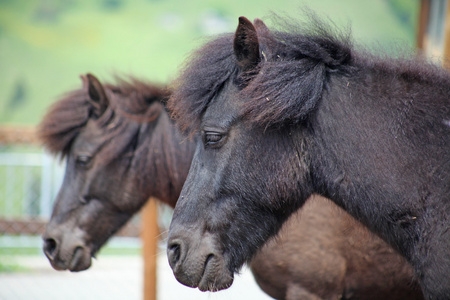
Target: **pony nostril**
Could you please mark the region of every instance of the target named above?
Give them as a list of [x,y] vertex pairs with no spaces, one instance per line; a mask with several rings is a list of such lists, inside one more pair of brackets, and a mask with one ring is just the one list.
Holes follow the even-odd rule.
[[44,252],[49,259],[54,260],[56,252],[57,246],[57,242],[53,238],[49,238],[44,240]]
[[177,264],[180,259],[181,255],[181,244],[174,242],[175,243],[171,243],[168,248],[168,252],[169,264],[170,264],[172,268]]

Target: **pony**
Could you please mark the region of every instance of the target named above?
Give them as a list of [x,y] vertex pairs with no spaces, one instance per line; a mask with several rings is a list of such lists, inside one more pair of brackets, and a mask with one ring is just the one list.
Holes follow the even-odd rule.
[[64,179],[56,199],[50,220],[43,235],[44,244],[43,249],[53,268],[60,270],[81,271],[90,267],[92,258],[110,237],[128,221],[145,203],[151,194],[169,205],[174,206],[182,186],[192,158],[192,143],[182,143],[183,140],[165,112],[164,104],[169,92],[161,87],[133,79],[129,82],[120,80],[118,85],[103,85],[91,74],[82,77],[83,87],[70,93],[64,98],[53,105],[39,126],[39,136],[47,150],[67,160]]
[[[65,178],[54,206],[52,216],[43,235],[44,243],[43,249],[51,264],[57,270],[81,271],[91,267],[91,259],[112,234],[152,196],[159,196],[161,202],[174,207],[188,172],[188,167],[194,153],[194,142],[184,138],[178,133],[165,108],[165,101],[169,93],[160,87],[134,79],[130,82],[120,81],[118,85],[102,85],[96,77],[90,74],[82,77],[83,87],[70,93],[54,104],[42,121],[39,132],[45,148],[67,160]],[[265,292],[274,298],[293,300],[308,296],[324,299],[357,297],[368,299],[423,299],[410,267],[398,253],[327,199],[315,195],[297,214],[288,220],[276,242],[267,243],[251,263],[251,269],[256,281]],[[321,227],[314,226],[321,219]],[[298,257],[297,252],[305,253]]]
[[167,249],[169,262],[178,281],[201,290],[217,291],[229,287],[233,281],[233,276],[282,225],[314,193],[327,197],[382,238],[402,255],[412,266],[426,299],[448,299],[450,294],[450,76],[448,72],[419,58],[403,56],[392,58],[375,55],[353,46],[349,35],[312,16],[307,24],[297,27],[289,26],[288,30],[270,31],[259,18],[253,23],[242,16],[234,34],[226,34],[212,40],[196,51],[181,71],[168,104],[177,125],[185,134],[198,137],[194,157],[171,222]]

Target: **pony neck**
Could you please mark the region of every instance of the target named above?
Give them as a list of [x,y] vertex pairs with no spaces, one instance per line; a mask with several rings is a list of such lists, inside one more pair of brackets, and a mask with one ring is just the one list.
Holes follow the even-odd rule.
[[314,153],[311,163],[315,191],[329,198],[384,239],[408,258],[412,254],[403,246],[409,244],[405,241],[417,238],[415,228],[421,208],[417,204],[421,196],[419,191],[420,181],[416,175],[406,179],[403,173],[404,167],[414,162],[408,162],[402,153],[406,153],[405,143],[399,143],[401,137],[392,138],[392,121],[386,113],[381,113],[383,108],[388,111],[396,111],[392,101],[387,101],[389,96],[385,99],[375,98],[372,91],[362,93],[364,87],[358,86],[359,78],[341,78],[333,81],[328,92],[324,95],[311,123],[314,133],[309,136],[313,149],[308,149],[309,153]]
[[136,176],[140,181],[140,185],[147,198],[154,197],[174,208],[177,201],[183,185],[188,173],[194,151],[194,146],[191,141],[183,138],[165,112],[162,112],[158,119],[150,124],[142,124],[140,142],[137,151],[138,155],[135,158]]

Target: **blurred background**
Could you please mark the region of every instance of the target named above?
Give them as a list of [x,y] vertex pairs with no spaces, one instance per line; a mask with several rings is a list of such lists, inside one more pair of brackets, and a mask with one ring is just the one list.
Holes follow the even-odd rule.
[[[418,47],[440,64],[444,37],[444,24],[447,8],[447,0],[323,0],[305,1],[283,0],[207,0],[131,0],[0,0],[0,299],[38,299],[43,292],[47,299],[59,299],[62,294],[45,292],[45,278],[51,278],[52,285],[71,294],[71,288],[80,291],[94,282],[100,294],[85,292],[83,299],[100,299],[106,289],[113,293],[107,299],[123,299],[123,294],[116,287],[128,277],[127,299],[142,299],[142,269],[140,257],[141,246],[139,217],[134,218],[120,237],[114,238],[98,256],[106,261],[117,258],[112,264],[117,267],[95,265],[83,274],[70,274],[53,271],[42,253],[40,235],[51,212],[53,200],[61,183],[64,172],[64,164],[46,154],[34,137],[34,128],[40,121],[48,107],[68,91],[81,87],[80,74],[92,73],[104,82],[112,82],[115,75],[125,77],[131,75],[141,79],[163,84],[169,83],[177,74],[177,70],[191,52],[213,35],[235,30],[239,15],[250,19],[261,18],[270,26],[272,13],[297,19],[302,19],[302,7],[307,6],[323,17],[328,18],[341,28],[350,28],[356,45],[395,56],[399,51],[414,51]],[[205,297],[209,299],[223,299],[218,294],[205,294],[191,289],[192,296],[175,281],[172,274],[165,269],[158,269],[158,299],[175,299],[179,290],[182,299]],[[243,282],[233,294],[223,294],[225,298],[248,299],[239,289],[261,294],[251,276],[244,274]],[[170,221],[170,211],[160,207],[160,227],[163,232]],[[98,281],[104,278],[109,282],[104,288]],[[171,277],[169,282],[162,286],[163,278]],[[164,253],[160,265],[167,265]],[[118,278],[109,278],[115,271]],[[85,282],[75,284],[75,278]],[[80,294],[76,294],[72,299],[80,299]]]
[[388,50],[398,46],[415,47],[419,0],[339,0],[306,1],[234,0],[187,1],[175,0],[87,0],[83,1],[67,0],[0,0],[0,123],[5,124],[35,125],[39,122],[47,107],[63,93],[80,86],[79,75],[91,72],[105,82],[112,79],[113,74],[135,76],[164,84],[174,78],[177,69],[191,51],[201,44],[207,36],[234,30],[239,16],[245,16],[251,20],[258,17],[270,23],[270,12],[295,18],[301,17],[301,6],[307,5],[318,13],[329,17],[339,26],[350,26],[356,43],[372,46],[380,45]]

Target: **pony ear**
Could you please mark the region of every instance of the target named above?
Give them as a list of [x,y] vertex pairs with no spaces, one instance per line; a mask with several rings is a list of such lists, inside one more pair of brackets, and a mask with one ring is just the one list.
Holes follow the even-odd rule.
[[267,26],[261,19],[257,18],[255,18],[253,23],[256,30],[260,35],[270,36],[272,35],[271,32]]
[[272,50],[273,48],[270,44],[276,45],[276,39],[274,35],[262,20],[258,18],[255,18],[253,23],[258,35],[260,51],[262,56],[266,62],[268,59],[272,54],[271,48]]
[[108,106],[108,99],[106,95],[105,91],[102,85],[98,79],[94,76],[89,73],[86,75],[87,81],[87,88],[85,83],[84,85],[88,92],[89,98],[88,100],[92,106],[92,111],[95,117],[100,117],[104,113]]
[[234,53],[237,60],[239,66],[244,72],[253,68],[259,63],[260,59],[259,47],[259,43],[256,30],[252,23],[248,19],[244,17],[239,17],[239,24],[235,33],[234,40]]

